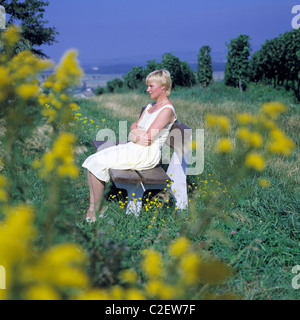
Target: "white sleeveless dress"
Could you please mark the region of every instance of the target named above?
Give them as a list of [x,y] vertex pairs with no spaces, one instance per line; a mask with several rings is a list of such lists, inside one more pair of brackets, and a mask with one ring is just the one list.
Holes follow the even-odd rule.
[[152,142],[150,146],[142,146],[136,143],[130,142],[109,147],[98,152],[88,157],[81,166],[87,169],[100,180],[107,182],[110,180],[109,169],[116,169],[123,170],[127,169],[144,170],[154,168],[159,163],[161,156],[161,150],[169,134],[171,128],[176,119],[176,114],[173,105],[166,105],[152,114],[147,111],[151,108],[152,104],[148,104],[141,120],[137,128],[147,131],[161,111],[166,108],[171,108],[173,111],[175,116],[175,120],[162,129]]

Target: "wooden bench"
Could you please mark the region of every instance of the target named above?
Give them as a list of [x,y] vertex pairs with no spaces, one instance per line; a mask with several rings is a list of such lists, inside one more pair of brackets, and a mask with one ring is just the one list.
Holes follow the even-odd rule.
[[[186,178],[187,164],[190,150],[192,135],[192,129],[180,122],[176,120],[171,129],[168,137],[162,151],[162,155],[170,155],[170,148],[174,150],[171,160],[165,162],[169,162],[167,172],[159,165],[152,169],[136,171],[138,170],[122,170],[110,169],[109,171],[111,179],[117,188],[124,189],[127,191],[128,197],[126,212],[127,215],[132,213],[138,216],[142,206],[143,193],[147,190],[155,189],[161,190],[165,188],[168,190],[175,199],[177,209],[184,209],[188,207],[187,188]],[[97,151],[115,144],[110,144],[106,141],[101,141],[93,140],[93,144]],[[162,159],[163,161],[169,159]]]

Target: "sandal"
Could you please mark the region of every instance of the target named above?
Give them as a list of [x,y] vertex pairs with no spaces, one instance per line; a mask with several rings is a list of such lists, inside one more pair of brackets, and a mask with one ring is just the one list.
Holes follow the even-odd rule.
[[[103,207],[100,212],[99,217],[99,218],[103,218],[104,217],[104,213],[107,211],[108,207],[106,206],[107,207]],[[86,218],[86,222],[90,223],[95,222],[96,222],[97,219],[93,219],[88,217]]]

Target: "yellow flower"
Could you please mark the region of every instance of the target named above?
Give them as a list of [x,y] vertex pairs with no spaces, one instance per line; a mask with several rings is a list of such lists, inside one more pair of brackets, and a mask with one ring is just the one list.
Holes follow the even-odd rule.
[[124,300],[125,292],[125,291],[121,286],[117,285],[116,285],[111,288],[109,293],[111,301],[112,300]]
[[40,160],[35,160],[32,165],[35,169],[40,168],[40,175],[43,177],[47,177],[51,172],[55,171],[58,175],[58,176],[76,178],[79,173],[79,169],[74,165],[73,145],[75,141],[75,136],[66,132],[62,132],[59,136],[55,142],[54,142],[52,150],[51,150],[44,154],[43,158],[39,161]]
[[136,283],[137,279],[137,275],[135,271],[127,269],[128,270],[123,270],[120,274],[119,276],[121,280],[122,280],[128,283]]
[[147,282],[146,286],[146,290],[147,294],[151,296],[151,297],[155,297],[160,299],[167,300],[173,299],[176,293],[173,287],[159,280],[155,279]]
[[261,187],[269,187],[270,185],[270,181],[267,179],[262,178],[258,180],[260,181],[258,182]]
[[262,146],[263,140],[263,139],[260,133],[258,132],[252,132],[247,128],[241,127],[243,128],[238,128],[237,133],[237,137],[245,142],[247,146],[258,147]]
[[1,175],[0,176],[0,201],[7,201],[8,199],[8,195],[5,189],[3,189],[7,186],[8,182],[5,176]]
[[172,256],[179,257],[183,254],[187,252],[190,247],[190,241],[185,237],[178,237],[169,247],[169,254]]
[[61,60],[60,64],[56,67],[56,82],[54,86],[56,92],[61,92],[69,87],[74,84],[78,84],[83,74],[82,70],[79,66],[77,59],[77,53],[75,50],[71,50],[67,52],[66,53]]
[[127,290],[126,295],[126,300],[146,300],[146,299],[143,293],[139,290],[134,288],[131,288]]
[[7,96],[9,89],[12,83],[12,78],[11,78],[9,69],[5,67],[0,65],[0,101],[4,100]]
[[41,284],[42,285],[37,285],[29,288],[26,292],[25,295],[25,299],[28,300],[60,300],[60,297],[58,293],[50,286]]
[[66,287],[85,288],[89,282],[87,275],[80,269],[87,263],[87,258],[79,246],[69,243],[64,243],[50,248],[39,257],[39,260],[36,266],[32,267],[32,278],[40,282],[46,283],[57,286]]
[[215,148],[215,151],[218,153],[228,153],[232,151],[233,147],[231,140],[228,138],[221,138],[218,142]]
[[35,84],[29,84],[23,83],[25,84],[21,84],[16,90],[19,96],[24,99],[26,100],[35,97],[37,97],[39,92],[39,86]]
[[265,162],[263,157],[259,154],[254,152],[252,153],[247,154],[246,158],[245,163],[247,167],[252,168],[255,170],[260,171],[264,170],[265,166]]
[[268,150],[273,153],[278,154],[282,154],[288,156],[290,156],[292,151],[295,147],[295,145],[293,141],[287,137],[286,136],[279,128],[271,130],[270,134],[271,138],[268,144]]
[[77,300],[110,300],[111,298],[107,291],[103,289],[89,289],[89,290],[85,292],[79,296],[78,295]]
[[258,148],[262,146],[263,140],[261,135],[259,134],[261,133],[256,132],[252,132],[250,136],[249,142],[251,146]]
[[213,128],[217,128],[222,132],[227,132],[230,128],[230,121],[228,117],[221,115],[206,114],[206,123],[208,127]]
[[188,253],[181,257],[180,266],[179,266],[181,273],[182,281],[186,284],[190,285],[194,284],[199,281],[199,269],[201,264],[201,260],[200,256],[195,253]]
[[251,133],[249,129],[244,127],[240,128],[238,128],[237,131],[237,137],[245,141],[248,141],[250,138]]
[[142,268],[146,275],[150,277],[158,277],[162,276],[163,271],[162,266],[162,261],[161,257],[157,251],[148,249],[143,251],[144,256],[142,262]]
[[232,273],[231,268],[222,262],[215,258],[209,258],[209,259],[202,261],[202,262],[199,267],[198,273],[199,279],[202,283],[213,284],[220,284],[224,282]]
[[254,116],[252,114],[248,113],[238,113],[236,116],[236,118],[239,124],[242,125],[248,124],[252,122],[254,118]]
[[261,113],[268,115],[271,119],[276,120],[281,112],[282,113],[283,113],[287,111],[289,109],[283,103],[279,102],[268,102],[263,104],[260,110]]
[[12,47],[13,46],[16,44],[20,37],[19,29],[15,26],[14,25],[10,25],[6,30],[4,33],[3,37],[5,41],[6,41],[8,45]]

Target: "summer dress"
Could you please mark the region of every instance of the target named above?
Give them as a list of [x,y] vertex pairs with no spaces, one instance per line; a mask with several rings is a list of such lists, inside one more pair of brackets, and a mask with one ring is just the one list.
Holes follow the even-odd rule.
[[173,105],[166,105],[151,114],[149,111],[153,104],[148,104],[141,120],[137,128],[147,131],[161,111],[166,108],[171,108],[173,111],[175,116],[175,120],[162,129],[149,146],[143,146],[136,143],[130,142],[109,147],[98,152],[88,157],[81,166],[87,169],[100,180],[107,182],[110,180],[109,169],[116,169],[123,170],[127,169],[144,170],[154,168],[159,163],[161,156],[161,150],[167,138],[171,128],[176,119],[176,114]]

